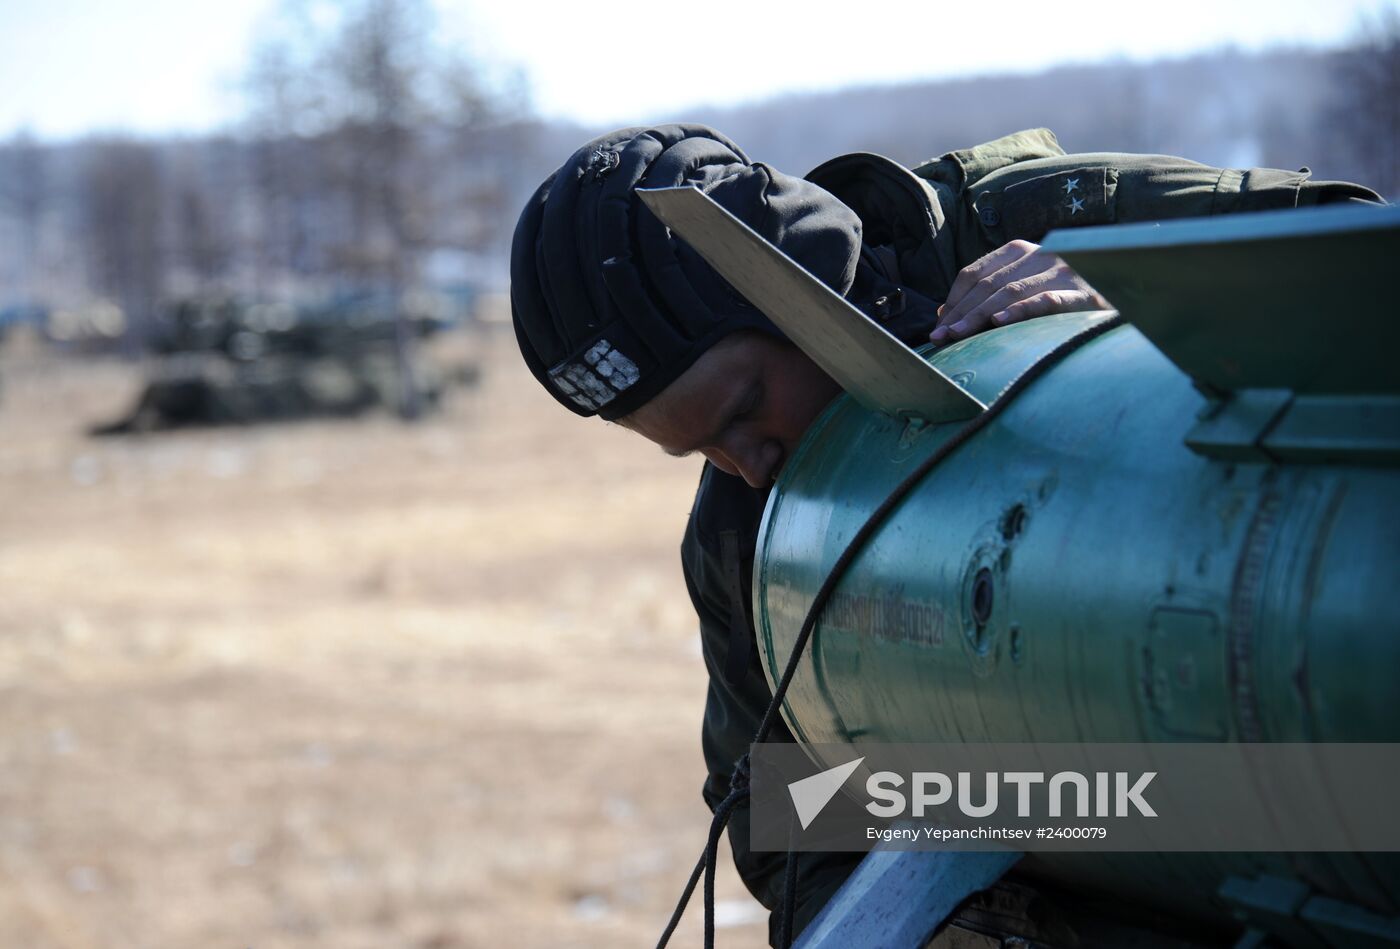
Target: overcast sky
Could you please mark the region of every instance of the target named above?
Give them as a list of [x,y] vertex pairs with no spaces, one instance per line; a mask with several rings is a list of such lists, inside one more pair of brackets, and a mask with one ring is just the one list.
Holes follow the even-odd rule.
[[[525,71],[539,112],[593,124],[622,124],[677,115],[688,105],[740,102],[788,91],[827,89],[850,84],[1032,70],[1060,63],[1173,56],[1230,44],[1251,50],[1274,44],[1338,45],[1354,32],[1361,14],[1379,9],[1379,0],[1177,0],[1167,5],[1136,2],[1053,4],[1038,0],[1000,0],[977,5],[869,0],[847,4],[770,0],[758,3],[554,2],[530,0],[434,0],[443,37]],[[128,130],[147,133],[199,132],[232,122],[241,112],[236,84],[257,28],[276,0],[0,0],[0,136],[25,127],[44,137],[66,137],[96,130]],[[956,7],[972,12],[959,20],[946,19],[943,12]]]

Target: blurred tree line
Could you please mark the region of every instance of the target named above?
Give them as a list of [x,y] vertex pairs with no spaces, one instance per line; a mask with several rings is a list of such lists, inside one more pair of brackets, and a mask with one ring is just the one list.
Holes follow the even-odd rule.
[[842,151],[874,151],[910,165],[1020,129],[1043,126],[1053,129],[1068,152],[1112,151],[1172,154],[1223,167],[1312,168],[1315,177],[1352,180],[1370,185],[1393,199],[1400,196],[1400,13],[1393,7],[1359,26],[1353,45],[1333,51],[1286,49],[1250,54],[1229,49],[1180,59],[1136,64],[1124,62],[1060,67],[1035,75],[988,75],[955,80],[845,90],[835,94],[792,96],[745,108],[700,110],[695,117],[732,135],[752,157],[785,169],[807,169]]
[[423,0],[286,0],[264,25],[242,82],[248,109],[241,126],[209,137],[156,140],[107,135],[51,146],[21,134],[0,147],[0,306],[27,301],[72,308],[100,298],[122,308],[133,339],[143,338],[157,309],[169,299],[216,295],[288,300],[370,294],[391,299],[420,286],[471,286],[490,283],[503,266],[502,230],[515,195],[527,187],[518,157],[533,150],[538,126],[528,120],[523,81],[486,75],[474,61],[436,41],[431,7]]
[[[209,137],[153,140],[107,136],[49,145],[21,134],[0,146],[0,307],[30,301],[63,308],[106,299],[125,311],[130,338],[139,341],[158,307],[171,298],[212,294],[292,300],[368,291],[396,295],[421,286],[504,288],[514,218],[532,189],[587,137],[601,130],[531,119],[523,83],[485,74],[480,64],[437,41],[426,0],[350,0],[337,6],[286,0],[258,42],[245,78],[249,112],[242,127]],[[1161,151],[1225,166],[1311,167],[1317,177],[1356,179],[1394,197],[1400,193],[1400,17],[1393,9],[1362,27],[1353,46],[1333,51],[1219,52],[1171,61],[1063,67],[1036,75],[1002,75],[784,97],[738,108],[701,108],[679,118],[713,124],[740,142],[753,158],[799,173],[842,151],[877,151],[909,164],[1021,128],[1043,125],[1055,129],[1067,151]]]

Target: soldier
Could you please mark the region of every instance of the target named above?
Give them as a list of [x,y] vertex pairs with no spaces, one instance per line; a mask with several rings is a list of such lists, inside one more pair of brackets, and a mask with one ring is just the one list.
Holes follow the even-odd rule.
[[[808,427],[839,390],[835,383],[644,208],[635,189],[692,183],[908,344],[943,343],[1033,316],[1109,306],[1085,281],[1035,243],[1054,228],[1283,208],[1342,201],[1379,202],[1373,191],[1346,183],[1310,182],[1308,172],[1220,169],[1173,157],[1118,154],[1066,155],[1048,130],[1024,131],[908,169],[874,154],[835,157],[800,180],[748,159],[736,145],[713,130],[692,124],[616,131],[586,144],[537,190],[519,219],[512,250],[512,314],[521,353],[537,379],[566,409],[618,422],[677,456],[699,451],[707,459],[682,547],[682,566],[699,621],[709,684],[702,742],[708,773],[702,793],[712,808],[725,796],[733,765],[744,753],[772,696],[758,660],[749,589],[756,534],[770,485]],[[750,852],[748,812],[741,806],[730,821],[730,839],[740,876],[770,911],[781,901],[783,855]],[[859,854],[804,854],[799,864],[797,929],[811,919],[858,861]],[[793,740],[781,724],[771,740]]]

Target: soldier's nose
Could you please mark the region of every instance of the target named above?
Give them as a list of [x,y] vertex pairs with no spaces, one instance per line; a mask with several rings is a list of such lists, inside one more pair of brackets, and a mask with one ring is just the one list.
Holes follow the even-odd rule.
[[765,488],[772,484],[780,470],[783,458],[783,450],[776,441],[766,440],[755,446],[740,459],[741,475],[750,486],[756,488]]

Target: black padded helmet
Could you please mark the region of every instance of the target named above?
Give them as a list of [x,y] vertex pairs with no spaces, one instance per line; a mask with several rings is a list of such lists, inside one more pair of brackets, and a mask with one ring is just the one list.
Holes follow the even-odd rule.
[[837,292],[845,295],[855,278],[861,247],[861,222],[854,212],[821,187],[748,160],[738,146],[714,130],[698,125],[678,124],[615,131],[585,144],[535,192],[520,217],[513,239],[511,266],[512,318],[520,349],[533,374],[559,402],[577,414],[619,419],[649,401],[693,364],[715,342],[738,329],[755,329],[779,335],[776,328],[652,215],[634,192],[638,188],[691,184],[702,190]]

